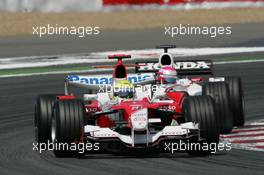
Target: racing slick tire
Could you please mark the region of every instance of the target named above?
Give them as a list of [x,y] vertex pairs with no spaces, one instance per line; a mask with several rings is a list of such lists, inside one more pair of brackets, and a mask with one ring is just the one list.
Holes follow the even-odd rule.
[[229,88],[230,96],[230,101],[232,109],[233,121],[233,126],[243,126],[245,121],[244,116],[245,116],[244,109],[244,97],[243,92],[241,79],[238,77],[225,77],[225,81],[227,84]]
[[218,116],[218,117],[220,124],[220,133],[223,134],[227,134],[231,132],[233,127],[232,107],[230,103],[230,96],[228,87],[226,83],[224,82],[208,82],[203,86],[202,93],[203,95],[207,95],[211,96],[214,100],[216,105],[216,113]]
[[[200,137],[205,140],[201,143],[196,141],[196,143],[201,144],[205,143],[208,145],[213,144],[218,145],[220,132],[217,117],[215,111],[215,104],[213,98],[209,96],[191,96],[193,97],[188,97],[184,102],[184,112],[185,120],[188,122],[194,122],[199,124],[200,133]],[[210,150],[204,150],[200,148],[199,150],[192,149],[186,151],[191,155],[205,155],[210,154]]]
[[56,157],[64,157],[76,155],[80,156],[82,154],[78,154],[78,150],[71,150],[69,149],[72,143],[78,144],[78,143],[82,142],[83,135],[84,121],[84,114],[85,116],[84,107],[82,101],[75,99],[71,99],[73,100],[65,100],[57,101],[54,106],[53,115],[52,119],[51,134],[52,142],[56,145],[60,144],[65,146],[66,144],[66,148],[57,148],[53,151]]
[[56,101],[56,95],[52,95],[50,94],[48,95],[39,95],[37,98],[37,100],[35,106],[34,124],[35,130],[35,137],[37,142],[40,143],[47,143],[48,140],[51,140],[51,128],[52,112],[53,106]]

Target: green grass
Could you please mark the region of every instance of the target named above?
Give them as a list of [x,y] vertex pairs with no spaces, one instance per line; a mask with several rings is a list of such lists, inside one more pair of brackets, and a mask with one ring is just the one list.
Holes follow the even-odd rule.
[[76,71],[80,71],[89,70],[93,68],[89,66],[67,66],[65,67],[42,67],[28,68],[10,69],[0,70],[0,76],[7,75],[27,74],[39,73],[54,72],[59,72]]

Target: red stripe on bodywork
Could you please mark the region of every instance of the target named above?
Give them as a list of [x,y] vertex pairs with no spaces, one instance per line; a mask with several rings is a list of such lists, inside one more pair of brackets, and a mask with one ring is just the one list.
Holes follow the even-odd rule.
[[72,95],[64,95],[60,96],[57,96],[57,99],[62,100],[69,100],[77,98],[76,97]]

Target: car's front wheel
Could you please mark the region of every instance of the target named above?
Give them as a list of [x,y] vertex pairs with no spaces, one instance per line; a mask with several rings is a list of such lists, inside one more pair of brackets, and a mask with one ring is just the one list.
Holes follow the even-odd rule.
[[56,95],[41,95],[37,97],[37,100],[35,106],[34,122],[35,132],[35,138],[38,143],[47,143],[48,140],[51,140],[51,126],[52,112],[53,106],[56,101]]
[[69,150],[69,146],[70,147],[72,143],[77,144],[81,142],[82,142],[84,129],[84,107],[83,103],[79,100],[74,99],[72,100],[62,100],[57,102],[54,106],[54,111],[52,121],[52,127],[51,131],[52,141],[55,144],[59,145],[64,145],[64,147],[58,147],[54,149],[54,153],[56,157],[63,157],[75,152],[78,152],[78,150]]
[[198,141],[195,143],[198,147],[191,148],[190,150],[187,150],[190,155],[205,155],[211,152],[209,151],[211,150],[206,150],[202,149],[202,144],[205,144],[204,143],[208,145],[213,144],[218,145],[220,132],[219,131],[219,125],[215,111],[215,104],[213,98],[209,96],[195,96],[191,97],[188,97],[184,102],[184,107],[183,105],[185,119],[187,122],[191,122],[198,123],[199,125],[200,132],[200,136],[204,141],[200,142]]

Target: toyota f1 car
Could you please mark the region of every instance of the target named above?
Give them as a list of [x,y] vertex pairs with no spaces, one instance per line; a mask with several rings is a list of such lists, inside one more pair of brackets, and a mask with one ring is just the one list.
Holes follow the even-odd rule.
[[[122,63],[122,58],[129,57],[125,55],[115,55],[109,57],[118,59],[112,78],[106,77],[100,77],[90,76],[80,76],[74,75],[68,76],[65,82],[65,95],[40,95],[37,99],[35,107],[35,133],[37,142],[44,143],[51,141],[54,143],[68,143],[99,142],[102,149],[110,151],[119,150],[122,148],[125,150],[138,149],[149,149],[147,148],[161,149],[166,142],[176,142],[180,141],[200,143],[218,143],[221,126],[219,123],[217,100],[214,95],[214,89],[219,89],[220,85],[208,85],[208,92],[198,96],[191,96],[185,91],[176,91],[172,88],[166,88],[166,90],[159,90],[151,97],[140,97],[136,95],[131,95],[129,91],[122,92],[116,96],[114,91],[110,96],[108,92],[99,92],[96,94],[84,94],[83,99],[79,99],[74,95],[69,92],[69,86],[75,86],[84,88],[88,90],[98,90],[102,84],[110,84],[114,86],[118,84],[117,82],[128,80],[132,81],[136,85],[144,85],[153,82],[153,74],[145,74],[142,79],[142,74],[137,74],[127,75],[126,66]],[[54,150],[55,156],[61,156],[66,154],[65,150]],[[225,93],[229,93],[228,85],[224,84],[225,89],[220,89]],[[209,151],[195,150],[200,153],[207,154]],[[164,53],[160,60],[161,62],[166,57]],[[130,89],[132,85],[128,84],[126,88]],[[190,155],[195,152],[189,150]],[[215,82],[215,84],[220,84],[220,82]],[[206,92],[206,88],[202,91]]]

